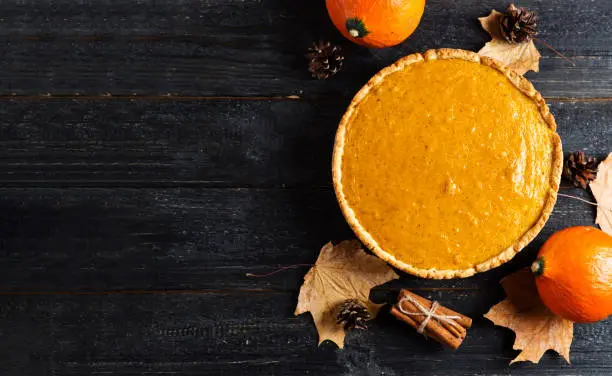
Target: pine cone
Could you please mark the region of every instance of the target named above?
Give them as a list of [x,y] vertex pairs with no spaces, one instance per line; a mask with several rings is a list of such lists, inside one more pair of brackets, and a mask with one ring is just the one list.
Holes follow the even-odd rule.
[[500,24],[501,32],[505,39],[510,43],[518,43],[527,42],[534,38],[537,35],[536,26],[538,18],[536,13],[523,8],[518,8],[511,4],[500,19]]
[[362,329],[367,329],[366,322],[372,318],[372,317],[366,306],[357,300],[353,299],[348,299],[341,304],[337,315],[337,324],[344,324],[344,329],[349,330],[353,328]]
[[595,158],[586,156],[584,152],[580,151],[571,153],[565,161],[563,171],[563,177],[573,183],[577,187],[586,188],[589,182],[595,179],[597,175],[597,168],[598,162]]
[[341,47],[332,45],[330,42],[319,41],[319,43],[313,43],[313,47],[309,48],[309,52],[306,56],[309,60],[309,71],[312,75],[313,78],[320,79],[325,79],[336,74],[342,67],[344,58],[341,54]]

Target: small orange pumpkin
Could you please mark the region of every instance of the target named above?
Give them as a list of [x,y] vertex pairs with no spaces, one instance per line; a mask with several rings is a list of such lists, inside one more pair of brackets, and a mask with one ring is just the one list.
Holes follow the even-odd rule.
[[595,228],[582,226],[568,228],[553,234],[545,243],[539,251],[538,258],[532,265],[532,270],[536,275],[536,283],[539,295],[546,306],[557,315],[572,321],[583,323],[602,320],[612,314],[612,237],[604,232]]
[[358,44],[368,47],[375,47],[379,48],[393,46],[400,43],[413,33],[420,21],[424,10],[425,0],[326,0],[327,10],[335,26],[346,38]]

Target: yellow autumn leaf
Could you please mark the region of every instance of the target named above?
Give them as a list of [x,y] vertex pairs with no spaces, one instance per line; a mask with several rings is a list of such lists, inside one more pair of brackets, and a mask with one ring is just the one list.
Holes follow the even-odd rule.
[[503,40],[498,40],[494,39],[489,42],[487,42],[483,48],[477,52],[481,55],[490,57],[500,61],[521,75],[523,75],[530,70],[537,72],[539,71],[539,58],[541,56],[532,41],[521,43],[509,43]]
[[601,228],[605,232],[612,235],[612,153],[610,153],[606,159],[599,164],[598,169],[597,178],[590,182],[589,186],[598,204],[596,222]]
[[517,333],[513,349],[522,350],[517,357],[510,362],[529,361],[538,363],[544,353],[549,349],[553,350],[562,355],[566,362],[570,362],[569,354],[573,336],[573,322],[555,315],[544,305],[538,294],[533,273],[528,269],[523,269],[503,279],[501,283],[508,297],[500,303],[492,307],[484,317],[492,321],[495,325],[507,327]]
[[333,341],[342,349],[346,333],[342,324],[337,324],[336,317],[338,306],[348,299],[357,299],[366,305],[373,318],[375,317],[383,304],[375,304],[369,300],[370,291],[373,287],[400,277],[382,260],[364,252],[360,243],[356,240],[350,240],[334,245],[330,242],[324,245],[315,264],[304,277],[304,282],[300,290],[295,316],[310,311],[319,335],[319,344],[327,339]]

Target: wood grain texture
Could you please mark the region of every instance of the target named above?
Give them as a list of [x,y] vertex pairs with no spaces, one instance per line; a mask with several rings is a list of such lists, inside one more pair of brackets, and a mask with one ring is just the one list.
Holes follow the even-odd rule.
[[[323,83],[312,80],[307,73],[304,54],[311,43],[321,38],[344,42],[327,17],[323,1],[243,0],[171,1],[135,1],[111,2],[99,0],[83,4],[65,0],[57,2],[12,0],[5,3],[0,30],[0,93],[25,95],[34,94],[131,94],[226,95],[312,95],[316,93],[350,96],[377,71],[409,53],[444,47],[478,50],[489,38],[475,20],[495,8],[502,10],[508,3],[500,1],[442,0],[428,2],[421,25],[408,41],[392,49],[370,50],[343,43],[346,50],[346,68],[338,77]],[[540,44],[543,55],[541,73],[528,75],[546,96],[569,97],[612,97],[612,56],[609,51],[611,27],[603,15],[612,13],[612,3],[605,1],[590,2],[588,7],[571,0],[556,1],[554,7],[542,0],[520,2],[524,5],[540,12],[541,38],[576,60],[575,68]]]
[[[476,319],[462,348],[450,353],[384,313],[367,331],[350,333],[342,353],[329,343],[317,348],[317,334],[309,316],[292,317],[305,266],[264,278],[246,278],[245,273],[267,273],[282,265],[313,263],[324,242],[354,237],[339,212],[330,183],[330,154],[337,123],[353,95],[376,71],[409,53],[443,47],[478,50],[489,38],[475,20],[494,8],[501,10],[509,3],[499,0],[429,0],[421,26],[409,40],[394,49],[368,50],[344,42],[327,17],[323,0],[90,0],[0,0],[0,295],[0,372],[1,376],[60,375],[352,375],[356,376],[513,374],[532,375],[610,375],[612,322],[576,326],[571,367],[554,354],[546,354],[539,365],[522,364],[511,367],[513,333],[482,319],[481,315],[504,295],[497,280],[531,262],[544,239],[557,229],[573,225],[593,225],[593,207],[561,196],[544,232],[511,262],[485,274],[462,280],[432,281],[406,276],[376,289],[371,296],[377,302],[391,302],[399,288],[408,287]],[[612,149],[612,28],[607,16],[612,13],[611,1],[527,0],[519,3],[540,12],[540,37],[576,61],[575,68],[542,46],[541,73],[527,75],[550,101],[567,152],[580,149],[602,157]],[[319,37],[343,44],[347,62],[341,74],[327,81],[313,81],[307,73],[304,52]],[[591,198],[579,189],[563,192]]]
[[[37,189],[0,189],[0,292],[23,292],[209,289],[261,289],[297,292],[307,268],[291,270],[266,278],[246,278],[245,273],[266,273],[284,265],[311,263],[315,261],[321,246],[328,241],[349,239],[353,236],[339,210],[331,189]],[[560,197],[559,203],[542,234],[511,263],[472,278],[446,281],[423,280],[408,276],[389,287],[434,287],[485,290],[509,272],[528,265],[543,242],[553,231],[572,225],[593,225],[594,209],[585,203]]]
[[[85,2],[76,2],[69,0],[4,0],[2,6],[1,37],[41,36],[46,37],[85,37],[98,36],[117,37],[126,36],[181,37],[187,35],[206,36],[222,39],[224,35],[233,36],[239,35],[258,41],[272,37],[289,42],[285,37],[304,33],[304,37],[325,31],[332,30],[333,26],[328,22],[323,0],[297,0],[290,3],[278,0],[129,0],[118,2],[106,0],[93,0]],[[609,36],[612,27],[605,17],[599,17],[611,11],[612,5],[605,2],[590,2],[587,7],[582,3],[566,0],[559,0],[552,4],[547,0],[521,0],[520,5],[537,11],[540,19],[538,26],[542,39],[545,35],[558,49],[571,52],[575,55],[610,55],[610,47],[606,40]],[[491,9],[503,11],[509,4],[501,0],[433,0],[428,2],[424,17],[417,32],[430,38],[462,40],[475,46],[485,34],[473,26],[478,23],[475,18],[489,13]],[[291,34],[283,34],[292,24],[306,27],[291,30]],[[559,18],[571,13],[571,20],[563,17],[564,23]]]
[[[367,331],[354,331],[348,335],[345,349],[339,353],[333,344],[326,343],[317,349],[317,333],[308,314],[297,317],[291,315],[297,297],[295,293],[222,293],[136,296],[104,295],[79,297],[61,296],[0,297],[0,320],[11,325],[3,325],[0,346],[0,370],[3,375],[29,375],[42,374],[75,375],[91,374],[152,375],[172,374],[187,375],[305,375],[422,375],[425,369],[434,374],[470,375],[502,371],[516,353],[509,348],[514,336],[509,330],[493,326],[491,322],[478,317],[481,313],[475,306],[484,307],[498,301],[497,295],[478,292],[437,292],[423,295],[476,317],[463,346],[456,352],[443,350],[437,342],[424,340],[410,328],[383,311]],[[608,340],[612,327],[603,323],[592,325],[577,325],[572,351],[572,365],[567,365],[559,356],[549,353],[544,356],[540,365],[521,364],[512,368],[512,373],[530,375],[606,374],[612,371],[608,358],[612,347]],[[394,298],[389,294],[381,294],[376,300],[383,303]]]
[[182,185],[197,184],[203,186],[263,186],[328,185],[330,170],[330,157],[336,125],[345,105],[341,102],[334,105],[289,101],[156,101],[102,100],[96,101],[45,100],[4,102],[0,109],[0,178],[3,184],[76,185]]
[[[221,187],[331,187],[331,152],[338,122],[350,100],[339,99],[324,101],[234,101],[223,100],[191,101],[170,100],[158,101],[53,99],[34,101],[4,101],[0,107],[0,184],[6,186],[86,186],[161,187],[186,186]],[[612,102],[595,101],[591,102],[551,102],[551,111],[556,117],[565,152],[582,150],[602,157],[612,148]]]

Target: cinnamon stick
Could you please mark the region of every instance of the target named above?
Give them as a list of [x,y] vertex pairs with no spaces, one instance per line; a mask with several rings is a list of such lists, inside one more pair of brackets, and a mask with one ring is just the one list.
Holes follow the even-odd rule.
[[[451,334],[456,337],[461,339],[465,338],[467,332],[466,329],[459,324],[454,324],[440,320],[435,320],[433,317],[429,322],[433,325],[428,329],[434,330],[438,327],[433,323],[437,324],[448,331]],[[401,306],[404,312],[410,312],[419,313],[420,315],[412,316],[418,318],[417,321],[421,324],[427,317],[418,307],[409,301],[402,301]],[[429,302],[429,304],[421,304],[428,312],[431,308],[433,302]],[[440,314],[439,305],[435,312],[435,313]],[[434,320],[434,323],[430,322]]]
[[[461,319],[456,320],[458,324],[467,329],[471,327],[472,323],[472,319],[460,313],[441,305],[439,305],[438,309],[435,311],[441,314],[449,316],[459,316]],[[404,296],[408,294],[426,308],[430,309],[433,302],[414,293],[406,289],[402,289],[398,297],[399,302]]]
[[[456,349],[461,345],[462,340],[452,335],[448,332],[437,328],[433,328],[434,323],[429,323],[423,334],[430,338],[432,338],[447,347],[452,349]],[[405,322],[417,330],[421,323],[416,321],[410,316],[405,315],[394,306],[391,309],[391,313],[399,319]]]
[[[467,333],[467,328],[471,327],[472,321],[470,318],[448,308],[439,305],[433,314],[447,316],[455,316],[459,318],[452,320],[455,324],[439,320],[433,317],[428,321],[424,329],[423,334],[436,340],[449,348],[456,349],[460,346]],[[423,313],[413,302],[403,298],[407,295],[411,295],[409,296],[429,312],[433,304],[430,300],[423,298],[407,290],[403,289],[400,293],[398,299],[398,304],[392,307],[391,312],[397,318],[418,330],[428,315]],[[403,312],[418,313],[415,315],[408,315]],[[401,309],[398,305],[401,304]]]

